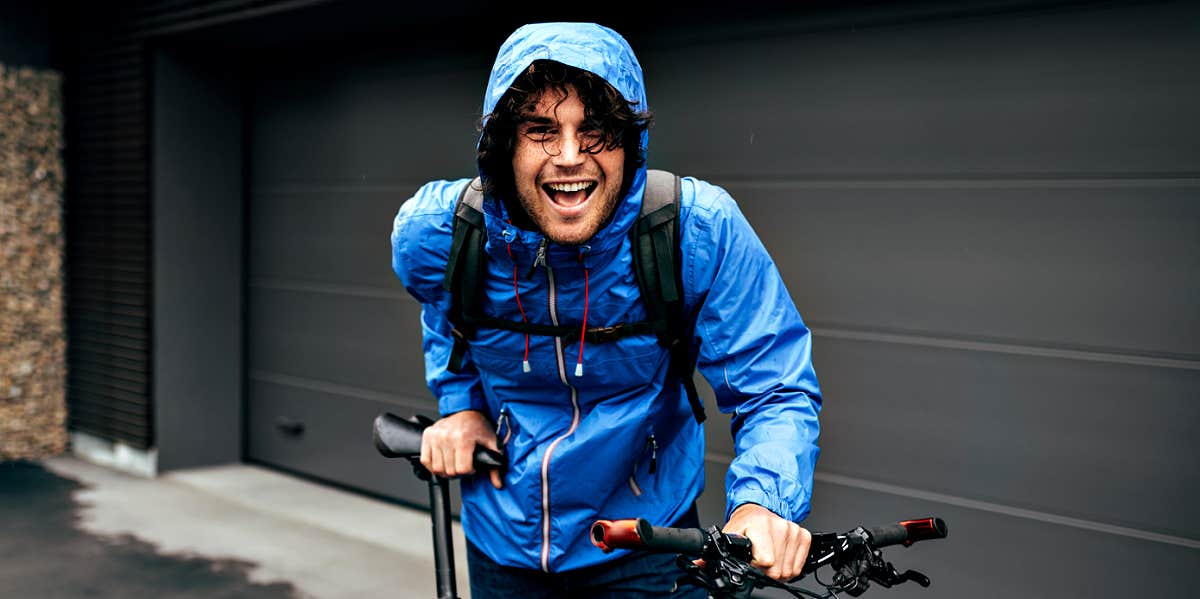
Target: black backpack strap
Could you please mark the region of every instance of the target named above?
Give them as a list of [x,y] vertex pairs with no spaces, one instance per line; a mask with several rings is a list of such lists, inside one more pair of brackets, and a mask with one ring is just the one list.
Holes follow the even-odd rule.
[[481,313],[482,293],[481,284],[484,279],[486,230],[484,221],[482,184],[478,177],[465,186],[458,199],[455,209],[452,240],[443,286],[451,297],[451,308],[447,318],[451,321],[454,343],[448,366],[450,372],[461,373],[468,340],[474,336],[476,328],[466,315]]
[[696,421],[700,423],[707,419],[693,377],[695,365],[691,350],[689,321],[684,310],[679,222],[681,186],[679,176],[660,170],[648,170],[646,186],[640,215],[631,232],[632,262],[650,323],[664,323],[657,327],[659,343],[669,349],[673,374],[679,377],[684,386]]

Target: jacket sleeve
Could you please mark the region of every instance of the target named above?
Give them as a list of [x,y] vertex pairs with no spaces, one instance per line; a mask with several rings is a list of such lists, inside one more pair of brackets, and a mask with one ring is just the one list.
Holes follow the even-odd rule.
[[455,374],[446,369],[453,344],[452,327],[447,316],[450,306],[449,296],[441,286],[450,249],[453,207],[466,180],[453,182],[439,181],[429,183],[418,190],[414,196],[402,204],[394,220],[391,237],[393,270],[408,291],[422,306],[421,318],[425,361],[426,383],[437,400],[441,416],[469,409],[487,410],[478,373],[468,350],[461,373]]
[[732,414],[731,428],[737,453],[726,475],[727,506],[726,519],[742,503],[756,503],[789,520],[800,521],[809,514],[814,469],[819,452],[817,444],[821,396],[811,360],[811,335],[797,310],[772,259],[732,198],[721,188],[690,179],[696,195],[691,214],[683,227],[685,262],[685,289],[696,290],[696,331],[700,341],[698,367],[714,390],[719,410]]

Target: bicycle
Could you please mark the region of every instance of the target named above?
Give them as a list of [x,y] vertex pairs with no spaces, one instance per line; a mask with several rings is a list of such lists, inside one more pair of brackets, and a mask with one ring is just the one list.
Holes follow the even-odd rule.
[[[923,540],[945,538],[949,530],[941,518],[930,517],[872,528],[859,527],[844,533],[814,533],[805,567],[799,579],[810,574],[827,592],[823,595],[770,578],[751,565],[752,547],[749,539],[740,535],[722,532],[715,526],[704,529],[657,527],[643,519],[599,520],[591,526],[590,537],[594,545],[607,552],[623,549],[679,554],[675,561],[683,572],[676,584],[691,584],[707,589],[712,599],[746,599],[758,588],[780,588],[799,598],[832,599],[842,592],[855,598],[865,592],[873,582],[885,588],[912,581],[924,587],[931,583],[926,576],[913,570],[901,573],[889,562],[883,560],[881,548],[900,544],[906,547]],[[438,599],[457,599],[451,535],[448,479],[431,475],[419,462],[423,430],[434,421],[422,415],[404,419],[389,412],[377,416],[373,424],[373,437],[376,448],[383,457],[408,459],[416,475],[428,483],[429,489]],[[503,454],[478,446],[473,456],[476,468],[506,469],[507,463]],[[836,572],[828,584],[816,576],[817,569],[830,566]]]
[[[885,588],[912,581],[925,588],[931,584],[927,576],[911,569],[901,573],[882,557],[882,548],[895,545],[910,546],[919,541],[946,537],[949,529],[941,518],[929,517],[872,528],[859,527],[844,533],[814,533],[806,563],[798,580],[809,574],[827,591],[824,595],[770,578],[751,565],[752,547],[750,540],[741,535],[721,532],[715,525],[706,529],[658,527],[643,519],[599,520],[591,528],[591,539],[594,545],[607,552],[622,549],[679,554],[675,562],[684,572],[677,583],[691,584],[707,589],[712,599],[748,599],[756,588],[779,588],[797,597],[828,599],[844,593],[855,598],[867,591],[872,581]],[[822,581],[816,574],[819,568],[831,566],[835,573],[829,582]]]

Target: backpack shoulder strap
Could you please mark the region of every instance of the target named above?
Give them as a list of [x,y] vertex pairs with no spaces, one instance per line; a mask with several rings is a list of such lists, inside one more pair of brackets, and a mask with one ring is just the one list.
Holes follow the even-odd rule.
[[451,246],[442,287],[450,294],[451,308],[448,317],[453,328],[454,344],[447,369],[454,373],[460,373],[467,346],[467,341],[474,336],[475,328],[465,315],[476,313],[482,301],[481,282],[484,278],[486,230],[484,222],[482,185],[479,178],[475,178],[464,187],[455,206]]
[[648,169],[646,186],[640,215],[631,232],[632,260],[640,292],[650,321],[662,324],[657,326],[659,343],[670,350],[672,374],[679,377],[685,388],[694,416],[699,424],[706,419],[704,409],[693,379],[695,365],[691,349],[691,333],[684,307],[679,223],[681,186],[679,177],[666,171]]

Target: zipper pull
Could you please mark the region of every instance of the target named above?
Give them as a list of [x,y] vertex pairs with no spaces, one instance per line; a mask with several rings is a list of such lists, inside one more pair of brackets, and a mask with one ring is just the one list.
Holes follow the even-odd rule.
[[532,278],[535,270],[539,267],[543,267],[547,266],[547,261],[546,256],[549,240],[544,236],[540,241],[537,250],[535,259],[530,268],[527,278]]
[[[509,417],[507,407],[503,406],[500,411],[500,415],[497,421],[496,429],[495,433],[498,439],[502,439],[500,444],[507,444],[509,435],[511,435],[512,429],[511,423],[507,422]],[[507,425],[507,434],[502,435],[501,432],[505,427]]]
[[495,434],[499,436],[505,422],[507,414],[507,407],[502,407],[499,414],[496,424]]
[[655,474],[657,465],[657,456],[658,446],[655,435],[651,433],[649,438],[649,442],[651,446],[651,455],[648,470],[649,474]]

